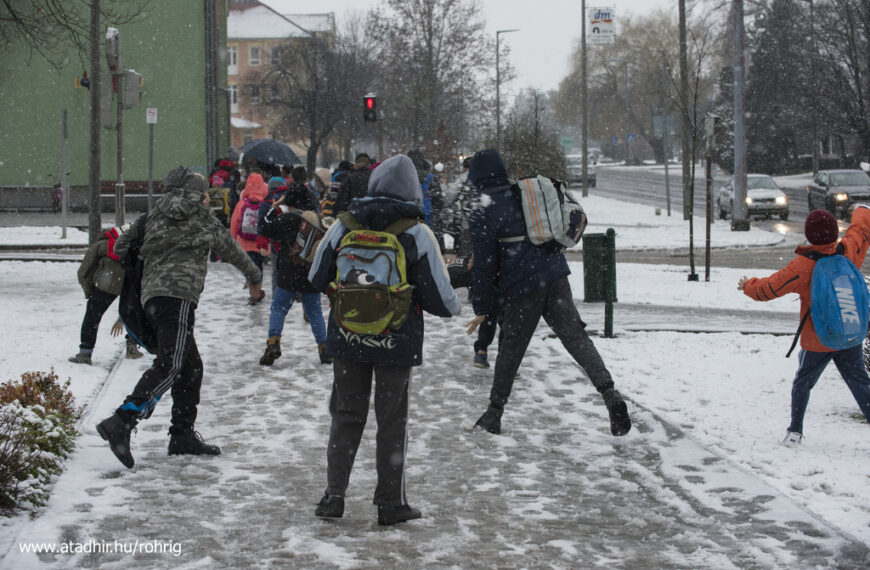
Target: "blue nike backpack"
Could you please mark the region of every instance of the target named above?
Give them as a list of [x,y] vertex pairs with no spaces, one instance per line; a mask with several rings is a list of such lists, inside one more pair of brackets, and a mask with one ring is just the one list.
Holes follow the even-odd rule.
[[867,334],[870,305],[870,297],[864,277],[854,264],[842,254],[842,246],[839,246],[836,254],[820,258],[816,262],[813,272],[811,284],[811,315],[815,329],[821,343],[828,348],[839,350],[853,347],[860,344]]

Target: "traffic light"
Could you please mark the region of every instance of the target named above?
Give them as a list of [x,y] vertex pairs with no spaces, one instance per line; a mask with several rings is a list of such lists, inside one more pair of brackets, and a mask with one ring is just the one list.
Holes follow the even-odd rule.
[[365,95],[364,98],[364,122],[373,122],[377,121],[377,100],[376,96],[372,95]]

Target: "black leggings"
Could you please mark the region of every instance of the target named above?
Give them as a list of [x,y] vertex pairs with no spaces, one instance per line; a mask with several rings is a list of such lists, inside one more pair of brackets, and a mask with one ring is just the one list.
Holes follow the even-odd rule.
[[95,346],[100,322],[105,312],[117,297],[117,295],[111,294],[94,287],[92,294],[87,300],[86,311],[82,324],[80,338],[80,350],[92,351]]

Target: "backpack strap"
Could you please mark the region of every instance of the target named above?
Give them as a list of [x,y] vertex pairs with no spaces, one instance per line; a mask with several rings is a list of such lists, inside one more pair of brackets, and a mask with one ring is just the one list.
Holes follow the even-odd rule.
[[420,220],[417,218],[403,218],[394,222],[387,227],[383,231],[397,236],[418,224]]
[[517,236],[498,238],[498,241],[502,243],[510,243],[521,242],[525,240],[527,236],[523,235],[519,235],[521,236]]
[[349,211],[344,211],[339,213],[337,217],[348,229],[352,231],[357,230],[364,229],[363,227]]
[[[816,251],[811,251],[799,254],[816,262],[822,258],[834,255],[843,255],[845,250],[842,242],[837,245],[835,253],[831,254],[826,254]],[[806,322],[810,315],[810,309],[802,317],[793,339],[792,343],[789,350],[786,355],[786,358],[789,358],[797,344],[802,330]]]

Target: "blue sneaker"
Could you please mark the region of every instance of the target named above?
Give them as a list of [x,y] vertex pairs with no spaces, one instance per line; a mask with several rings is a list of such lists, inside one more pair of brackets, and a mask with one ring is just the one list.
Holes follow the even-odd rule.
[[484,352],[477,352],[474,357],[473,366],[477,368],[486,369],[490,367],[487,358],[487,354],[484,350]]

